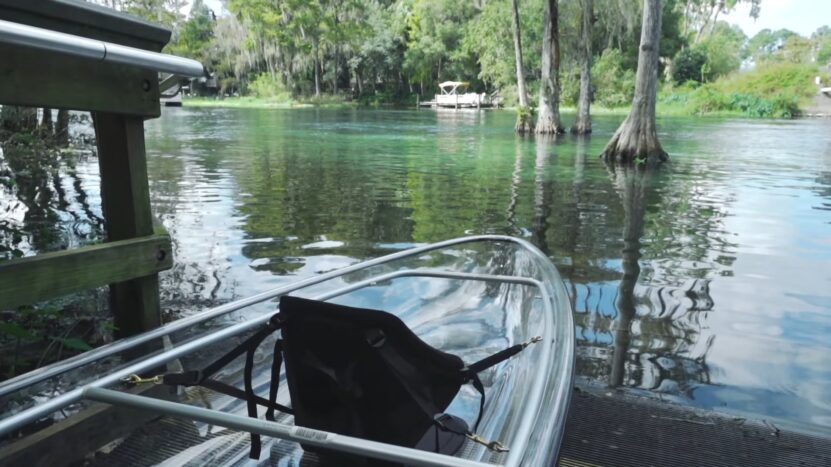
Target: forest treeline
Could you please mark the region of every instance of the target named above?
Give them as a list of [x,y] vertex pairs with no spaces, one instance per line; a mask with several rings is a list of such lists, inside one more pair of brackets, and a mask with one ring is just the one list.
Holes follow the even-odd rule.
[[[213,11],[201,0],[102,0],[106,5],[167,25],[175,32],[168,52],[202,60],[216,77],[219,95],[247,95],[286,101],[294,98],[357,99],[367,103],[403,102],[414,99],[414,95],[433,96],[438,81],[465,80],[478,92],[498,91],[509,106],[517,100],[511,0],[222,0],[222,11]],[[820,66],[831,62],[831,28],[824,26],[807,38],[788,30],[763,30],[751,38],[720,18],[745,3],[755,17],[764,6],[762,0],[667,0],[662,3],[662,24],[660,44],[661,92],[658,104],[682,113],[736,112],[754,116],[790,116],[808,93]],[[561,105],[577,105],[580,81],[581,24],[586,4],[590,5],[591,94],[594,105],[612,108],[630,105],[633,92],[641,24],[642,0],[562,0],[558,1],[559,81]],[[525,76],[529,95],[536,95],[541,82],[545,0],[521,0],[517,1]],[[736,73],[742,68],[753,68],[749,73]]]

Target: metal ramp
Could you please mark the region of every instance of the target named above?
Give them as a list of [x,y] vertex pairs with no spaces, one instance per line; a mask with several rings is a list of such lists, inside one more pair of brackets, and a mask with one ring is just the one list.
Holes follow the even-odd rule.
[[680,467],[695,466],[736,467],[740,466],[831,467],[831,433],[803,433],[779,427],[769,422],[739,418],[664,402],[618,390],[596,388],[575,391],[559,461],[560,467],[628,467],[669,466]]

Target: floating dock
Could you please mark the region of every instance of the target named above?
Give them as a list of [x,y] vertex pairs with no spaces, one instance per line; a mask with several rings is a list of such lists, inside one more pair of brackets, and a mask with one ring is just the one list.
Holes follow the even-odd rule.
[[[831,433],[806,433],[787,429],[774,422],[746,419],[661,401],[655,398],[635,394],[630,391],[601,388],[575,388],[558,465],[562,467],[687,467],[710,466],[739,467],[744,466],[831,467]],[[97,454],[90,466],[125,465],[151,465],[169,460],[189,447],[205,446],[206,438],[190,421],[159,417],[107,452]],[[245,462],[248,452],[248,434],[229,430],[215,430],[216,463],[224,465]],[[293,443],[277,441],[269,443],[271,456],[259,465],[275,465],[293,449]],[[161,438],[176,448],[167,452],[153,448],[156,440]],[[304,457],[304,462],[315,465],[314,460]]]
[[803,433],[783,428],[774,422],[741,418],[660,401],[654,398],[636,395],[624,390],[606,389],[575,390],[559,461],[561,467],[588,467],[671,466],[675,467],[700,466],[740,466],[831,467],[831,433]]

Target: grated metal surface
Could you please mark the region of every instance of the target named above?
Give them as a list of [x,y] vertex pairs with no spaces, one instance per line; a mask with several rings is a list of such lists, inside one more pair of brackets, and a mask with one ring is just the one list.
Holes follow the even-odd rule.
[[[573,395],[567,428],[558,465],[562,467],[641,467],[736,466],[831,467],[831,439],[817,434],[805,434],[787,430],[770,423],[737,418],[663,402],[615,390],[576,390]],[[105,452],[99,452],[90,466],[210,465],[233,466],[251,465],[248,459],[249,434],[215,427],[200,426],[192,422],[165,417],[161,417]],[[263,438],[263,454],[260,466],[310,466],[320,465],[313,453],[304,453],[296,443]],[[207,402],[211,405],[222,405],[223,397],[210,394]],[[478,445],[468,443],[462,450],[476,449]]]
[[573,393],[571,409],[559,461],[561,467],[730,466],[831,467],[831,439],[818,434],[804,434],[786,430],[764,421],[753,421],[680,406],[613,390],[608,393],[577,390]]

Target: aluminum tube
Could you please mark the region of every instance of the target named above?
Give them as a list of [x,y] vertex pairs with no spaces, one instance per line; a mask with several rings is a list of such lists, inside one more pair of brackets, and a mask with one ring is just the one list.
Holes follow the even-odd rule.
[[205,73],[204,67],[197,61],[189,59],[106,42],[12,22],[0,20],[0,42],[19,46],[35,48],[77,57],[99,60],[106,62],[122,64],[155,71],[171,73],[182,76],[195,77],[202,77]]
[[501,235],[485,235],[479,236],[463,237],[405,250],[295,282],[285,286],[279,287],[236,301],[219,306],[175,321],[160,327],[132,337],[122,339],[79,355],[27,373],[0,383],[0,398],[21,389],[90,363],[136,347],[147,342],[255,304],[260,303],[305,287],[317,284],[333,278],[388,262],[457,244],[485,241],[498,241],[518,244],[524,248],[533,247],[523,240]]
[[536,374],[526,402],[523,408],[519,426],[516,431],[514,437],[517,441],[517,445],[511,445],[511,449],[505,462],[506,466],[512,467],[521,465],[533,429],[538,417],[546,415],[540,413],[543,401],[545,386],[549,378],[550,370],[548,362],[552,359],[553,333],[553,315],[555,311],[551,305],[553,302],[547,289],[542,283],[537,282],[545,303],[544,312],[544,326],[542,336],[543,347],[540,358],[540,370]]
[[458,273],[442,271],[428,270],[401,270],[364,280],[336,290],[314,297],[314,299],[324,301],[377,283],[404,277],[432,277],[448,279],[470,280],[474,280],[496,282],[504,282],[516,284],[540,287],[539,282],[531,278],[516,276],[493,275],[470,273]]
[[343,435],[230,414],[194,406],[98,388],[90,388],[83,391],[83,398],[119,406],[123,406],[191,420],[196,420],[241,431],[297,442],[313,446],[390,461],[403,463],[409,465],[451,467],[492,467],[493,465],[445,455]]
[[0,42],[20,46],[37,48],[80,57],[102,60],[106,53],[104,45],[102,41],[86,38],[20,24],[3,20],[0,20]]
[[198,77],[203,77],[205,73],[204,67],[200,62],[190,59],[167,54],[158,53],[111,43],[104,43],[106,53],[104,59],[105,62],[110,62],[133,66],[163,72],[172,73],[179,76]]
[[140,373],[158,367],[201,348],[224,340],[263,324],[269,320],[272,314],[265,314],[254,318],[228,327],[181,345],[172,349],[145,359],[109,374],[106,376],[93,381],[82,387],[77,388],[40,404],[0,420],[0,437],[14,430],[22,427],[69,405],[79,402],[82,398],[82,393],[85,388],[94,387],[104,387],[117,382],[135,373]]

